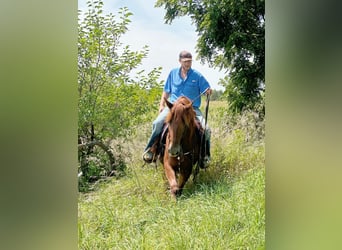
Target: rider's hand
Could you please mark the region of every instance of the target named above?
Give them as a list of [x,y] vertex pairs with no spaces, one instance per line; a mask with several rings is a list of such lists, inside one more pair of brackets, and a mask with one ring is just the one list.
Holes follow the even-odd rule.
[[164,105],[160,105],[159,108],[159,113],[161,113],[163,111],[164,107]]
[[208,88],[206,92],[207,95],[211,95],[212,93],[212,89],[210,88]]

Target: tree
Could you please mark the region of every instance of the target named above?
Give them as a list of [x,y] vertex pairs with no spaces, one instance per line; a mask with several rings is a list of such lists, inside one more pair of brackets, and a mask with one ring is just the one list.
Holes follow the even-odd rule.
[[217,90],[213,89],[210,99],[210,100],[214,101],[219,100],[221,100],[223,93],[223,91],[221,90]]
[[264,0],[191,0],[187,1],[179,0],[157,0],[155,7],[164,7],[166,11],[164,18],[166,23],[171,23],[177,17],[188,15],[196,26],[196,30],[199,36],[196,47],[199,57],[203,62],[207,61],[210,65],[218,68],[227,70],[228,76],[220,83],[225,86],[229,101],[232,110],[239,111],[245,108],[253,107],[261,99],[260,94],[264,91],[265,77],[264,69],[265,65],[265,9]]
[[142,122],[146,113],[158,105],[152,105],[160,94],[161,82],[157,81],[160,74],[160,68],[153,70],[147,74],[143,71],[138,72],[133,78],[132,70],[137,68],[148,53],[148,47],[144,46],[141,51],[131,51],[129,47],[120,43],[121,36],[126,32],[132,13],[126,8],[120,9],[117,17],[111,13],[106,15],[103,14],[103,1],[87,1],[88,9],[84,14],[79,10],[78,57],[78,91],[79,95],[78,116],[78,138],[79,162],[83,177],[87,182],[93,176],[108,175],[116,171],[123,162],[115,157],[111,142],[114,138],[126,137],[134,131],[134,126]]

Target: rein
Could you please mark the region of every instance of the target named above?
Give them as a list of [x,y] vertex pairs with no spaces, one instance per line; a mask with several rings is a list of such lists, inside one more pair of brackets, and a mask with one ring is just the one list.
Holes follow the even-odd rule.
[[[199,160],[196,166],[195,173],[195,177],[199,171],[199,163],[201,162],[202,158],[202,147],[205,135],[205,133],[207,125],[207,121],[209,106],[210,99],[210,95],[208,94],[207,93],[207,98],[205,110],[205,124],[203,133],[201,137],[200,145],[199,150]],[[205,142],[204,148],[204,152],[206,152],[206,144]]]
[[[201,142],[200,146],[199,150],[200,148],[199,160],[201,160],[202,156],[201,157],[202,143],[205,136],[205,132],[207,127],[207,120],[209,105],[210,100],[210,96],[208,93],[206,96],[207,98],[205,110],[205,124],[203,134],[201,138]],[[192,103],[197,99],[201,97],[208,89],[208,88],[206,89],[195,98],[194,99],[192,102]],[[206,152],[206,144],[205,142],[204,149]]]
[[[196,100],[201,97],[208,90],[208,88],[203,91],[203,92],[198,95],[197,97],[194,98],[192,101],[192,104]],[[208,97],[207,97],[208,98]],[[208,103],[208,102],[207,103]],[[208,104],[207,104],[208,105]]]
[[203,129],[206,129],[207,123],[208,110],[209,108],[210,95],[207,95],[207,99],[205,111],[205,128]]

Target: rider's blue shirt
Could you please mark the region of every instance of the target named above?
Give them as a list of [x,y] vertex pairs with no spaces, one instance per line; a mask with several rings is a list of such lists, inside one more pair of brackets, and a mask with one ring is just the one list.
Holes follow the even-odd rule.
[[202,74],[192,68],[188,71],[186,79],[181,78],[181,68],[175,68],[170,72],[165,84],[164,89],[165,92],[170,94],[170,100],[172,103],[176,100],[181,96],[186,96],[192,101],[195,108],[199,108],[201,104],[201,99],[200,94],[204,92],[206,89],[211,88],[209,84]]

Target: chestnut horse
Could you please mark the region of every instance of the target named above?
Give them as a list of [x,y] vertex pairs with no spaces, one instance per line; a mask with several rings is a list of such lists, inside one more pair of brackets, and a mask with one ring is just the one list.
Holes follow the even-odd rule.
[[[165,149],[162,161],[166,177],[168,181],[172,197],[175,198],[180,195],[185,184],[191,175],[193,167],[199,159],[200,141],[199,128],[196,122],[196,114],[192,106],[192,102],[186,97],[179,97],[174,104],[165,99],[166,103],[170,110],[170,112],[164,121],[168,126],[168,133],[166,139]],[[198,174],[198,168],[196,168],[195,174]]]

